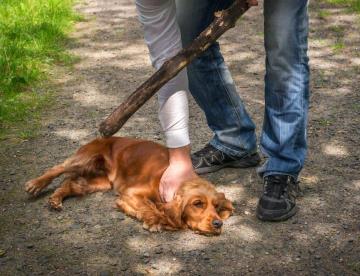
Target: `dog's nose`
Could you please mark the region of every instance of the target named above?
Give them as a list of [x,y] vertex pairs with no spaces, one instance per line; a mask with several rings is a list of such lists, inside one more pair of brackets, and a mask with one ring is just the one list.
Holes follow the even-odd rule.
[[224,223],[220,220],[218,220],[216,219],[212,221],[213,226],[216,228],[221,228],[223,224]]

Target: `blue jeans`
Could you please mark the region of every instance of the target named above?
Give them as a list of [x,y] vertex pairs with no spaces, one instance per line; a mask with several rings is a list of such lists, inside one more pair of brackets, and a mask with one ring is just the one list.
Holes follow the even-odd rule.
[[[273,174],[285,174],[297,177],[304,164],[307,146],[306,139],[306,130],[309,95],[309,70],[307,52],[308,22],[307,4],[309,0],[264,0],[264,7],[266,65],[265,88],[265,113],[260,145],[263,153],[267,158],[266,162],[258,171],[261,176],[265,176]],[[210,128],[214,134],[210,144],[223,152],[241,157],[245,155],[256,151],[256,143],[255,126],[248,114],[236,90],[234,82],[221,54],[219,44],[215,42],[205,53],[195,60],[188,66],[189,87],[192,95],[205,114]],[[233,2],[230,0],[177,0],[177,15],[183,42],[183,46],[187,46],[203,30],[212,22],[215,11],[226,8]]]

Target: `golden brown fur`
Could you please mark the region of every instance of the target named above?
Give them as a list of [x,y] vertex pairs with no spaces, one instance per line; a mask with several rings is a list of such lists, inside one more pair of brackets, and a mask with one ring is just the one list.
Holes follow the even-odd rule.
[[65,178],[62,183],[49,198],[50,207],[58,210],[62,209],[62,202],[66,197],[75,196],[80,196],[90,193],[113,189],[117,195],[116,204],[123,212],[142,221],[145,228],[151,231],[172,230],[188,228],[204,234],[220,234],[222,221],[230,216],[233,210],[231,202],[225,198],[224,193],[218,193],[212,184],[198,177],[183,183],[180,187],[174,199],[168,203],[162,202],[159,193],[160,178],[168,165],[168,152],[165,147],[153,142],[128,138],[111,137],[96,139],[83,146],[71,157],[61,164],[50,169],[41,176],[26,183],[25,188],[28,193],[36,196],[58,176],[65,173]]

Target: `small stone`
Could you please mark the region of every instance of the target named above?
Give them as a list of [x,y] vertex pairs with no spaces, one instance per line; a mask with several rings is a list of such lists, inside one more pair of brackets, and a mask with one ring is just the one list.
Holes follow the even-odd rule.
[[0,249],[0,258],[4,257],[6,254],[6,250],[2,249]]
[[81,225],[80,224],[75,222],[76,223],[74,223],[69,227],[72,229],[80,229],[81,227]]
[[149,258],[150,256],[151,255],[147,252],[146,251],[143,255],[144,258]]
[[269,252],[265,252],[265,255],[269,255]]
[[119,213],[118,219],[122,221],[123,219],[124,221],[126,217],[125,216],[123,213]]
[[315,255],[315,259],[319,260],[320,258],[321,260],[321,256],[319,255]]
[[155,249],[155,254],[159,254],[163,253],[163,249],[160,247]]
[[244,211],[245,216],[246,215],[250,215],[250,212],[248,211]]
[[298,257],[294,259],[297,261],[299,261],[302,260]]
[[115,260],[111,260],[110,263],[111,266],[117,266],[118,264],[119,263]]

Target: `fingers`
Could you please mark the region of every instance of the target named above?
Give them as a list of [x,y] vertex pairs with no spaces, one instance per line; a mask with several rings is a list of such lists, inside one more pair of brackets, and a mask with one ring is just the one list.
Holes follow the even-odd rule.
[[161,184],[160,182],[159,193],[160,191],[160,196],[162,200],[162,201],[167,202],[171,201],[173,199],[174,195],[174,191],[171,189],[169,189],[169,185],[167,185],[167,183],[162,182]]

